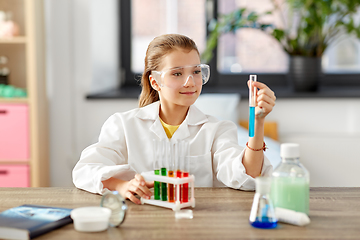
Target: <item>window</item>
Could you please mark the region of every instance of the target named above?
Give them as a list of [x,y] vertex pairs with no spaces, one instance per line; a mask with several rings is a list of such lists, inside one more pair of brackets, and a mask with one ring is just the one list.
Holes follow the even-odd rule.
[[[280,44],[276,40],[264,33],[255,29],[246,28],[238,30],[235,34],[229,33],[221,36],[218,42],[217,55],[217,68],[219,72],[223,74],[240,73],[286,73],[288,70],[288,56],[282,49]],[[264,12],[270,10],[272,5],[270,0],[239,1],[231,0],[220,0],[218,3],[218,14],[227,14],[238,8],[245,7],[258,12]],[[271,21],[280,22],[279,19],[274,19]]]
[[[231,11],[245,3],[247,7],[260,11],[266,11],[270,7],[271,0],[238,1],[234,0],[137,0],[121,0],[120,4],[121,40],[121,54],[122,70],[125,74],[124,86],[134,86],[138,84],[134,79],[140,79],[139,74],[143,71],[144,57],[148,43],[157,35],[168,33],[179,33],[184,34],[194,39],[198,46],[200,52],[205,48],[207,32],[207,25],[213,16]],[[246,88],[246,83],[249,74],[259,74],[262,80],[273,88],[287,86],[286,74],[288,70],[289,57],[282,49],[278,42],[260,31],[252,29],[242,29],[233,34],[228,34],[221,36],[213,58],[210,63],[211,69],[211,78],[206,88],[221,88],[225,89]],[[360,86],[360,41],[354,37],[346,36],[328,48],[323,57],[323,71],[325,75],[322,81],[322,86]]]
[[324,55],[322,60],[323,64],[323,69],[325,73],[353,72],[360,73],[360,41],[354,37],[347,36],[338,40],[338,42],[328,48]]
[[[219,39],[218,49],[218,64],[217,68],[219,72],[226,73],[248,72],[269,73],[286,73],[288,70],[288,64],[289,58],[280,45],[275,39],[260,31],[252,29],[240,29],[234,34],[226,34]],[[323,73],[329,73],[356,72],[360,73],[360,41],[353,36],[344,36],[327,49],[322,59],[323,65]],[[246,7],[257,12],[265,12],[271,10],[273,6],[269,0],[237,1],[233,0],[218,0],[218,14],[226,14],[233,11],[238,8],[242,7]],[[284,26],[280,13],[275,15],[266,17],[273,22],[278,26]],[[283,0],[278,0],[278,2],[286,2]]]
[[132,0],[131,5],[131,20],[132,24],[131,41],[131,71],[137,73],[142,72],[144,68],[144,59],[146,50],[149,43],[153,38],[162,34],[171,33],[181,33],[190,37],[196,42],[200,52],[204,50],[206,43],[206,35],[205,4],[205,0],[199,0],[195,1],[191,0]]
[[155,37],[162,34],[173,33],[180,33],[189,36],[196,42],[200,52],[203,51],[206,45],[206,28],[207,24],[206,19],[205,4],[206,0],[151,0],[127,0],[125,1],[120,1],[121,23],[121,29],[127,32],[121,31],[122,49],[126,49],[122,59],[123,64],[123,69],[126,73],[126,77],[125,84],[133,85],[135,83],[134,78],[134,74],[140,74],[144,68],[144,59],[149,42]]

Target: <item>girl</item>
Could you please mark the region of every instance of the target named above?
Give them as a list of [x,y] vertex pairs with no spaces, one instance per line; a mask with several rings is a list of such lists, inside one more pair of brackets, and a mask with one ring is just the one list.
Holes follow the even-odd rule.
[[82,153],[79,161],[73,169],[73,181],[76,187],[95,193],[102,194],[109,190],[116,190],[124,197],[135,203],[140,204],[140,200],[135,195],[149,199],[152,194],[149,189],[153,187],[153,182],[145,182],[143,178],[139,173],[153,170],[152,156],[153,146],[153,139],[159,140],[168,139],[172,142],[179,140],[187,139],[190,144],[190,172],[195,175],[195,186],[201,187],[224,186],[244,190],[251,190],[255,189],[254,178],[260,175],[269,175],[272,170],[271,164],[264,156],[264,117],[271,112],[275,104],[275,95],[264,83],[256,82],[252,85],[259,89],[257,95],[257,108],[261,114],[256,115],[255,126],[255,136],[249,139],[246,149],[238,145],[236,125],[230,121],[220,121],[213,117],[206,115],[196,108],[193,104],[201,93],[202,85],[208,81],[209,75],[209,66],[200,63],[200,56],[195,43],[186,36],[175,34],[158,36],[149,44],[145,59],[145,68],[141,80],[142,90],[139,101],[139,108],[123,113],[116,113],[109,118],[102,127],[98,142],[86,148]]

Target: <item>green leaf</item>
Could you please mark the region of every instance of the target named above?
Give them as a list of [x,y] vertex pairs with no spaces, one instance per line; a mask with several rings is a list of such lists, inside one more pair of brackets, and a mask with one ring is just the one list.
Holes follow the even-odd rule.
[[[211,20],[208,27],[210,34],[207,41],[206,49],[202,55],[209,61],[212,57],[212,53],[218,42],[218,37],[223,34],[229,32],[235,33],[238,29],[248,27],[258,29],[275,38],[289,54],[294,55],[321,56],[329,44],[339,37],[341,30],[348,34],[354,33],[360,40],[360,23],[356,23],[355,19],[359,13],[360,5],[360,0],[285,0],[289,10],[289,17],[293,17],[300,16],[299,24],[295,25],[289,24],[288,28],[283,28],[283,26],[277,26],[275,22],[262,22],[261,17],[268,15],[272,15],[276,13],[278,8],[275,4],[273,7],[274,11],[268,11],[261,13],[243,8],[236,9],[228,14],[219,15],[219,20]],[[295,26],[297,29],[290,29]]]

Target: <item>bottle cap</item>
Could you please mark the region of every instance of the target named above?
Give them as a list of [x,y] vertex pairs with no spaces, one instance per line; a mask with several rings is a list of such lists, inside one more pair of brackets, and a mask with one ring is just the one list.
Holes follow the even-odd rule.
[[299,158],[300,156],[299,144],[293,143],[282,143],[280,147],[280,156],[283,158]]

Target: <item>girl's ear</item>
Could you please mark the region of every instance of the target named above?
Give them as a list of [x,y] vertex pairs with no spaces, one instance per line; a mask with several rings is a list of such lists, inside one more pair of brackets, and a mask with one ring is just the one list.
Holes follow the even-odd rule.
[[151,85],[154,90],[159,91],[161,90],[160,86],[158,84],[155,79],[152,75],[149,75],[149,80]]

